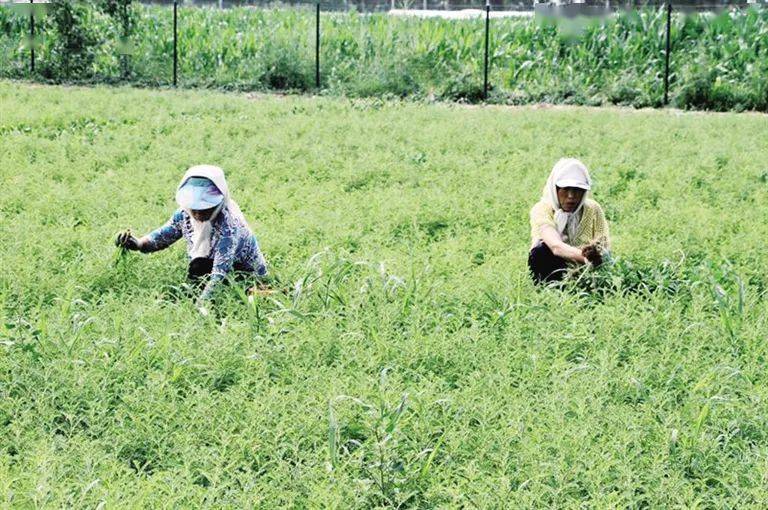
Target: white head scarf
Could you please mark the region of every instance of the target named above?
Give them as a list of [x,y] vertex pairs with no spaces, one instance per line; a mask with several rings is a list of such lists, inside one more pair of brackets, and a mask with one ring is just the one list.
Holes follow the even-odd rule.
[[230,196],[228,186],[225,179],[223,170],[219,167],[211,165],[199,165],[188,168],[178,187],[179,190],[190,177],[202,177],[211,180],[224,197],[221,203],[217,206],[209,220],[202,222],[195,220],[189,209],[183,209],[189,214],[193,231],[192,246],[189,252],[191,258],[210,257],[213,220],[225,207],[233,217],[239,218],[244,225],[249,228],[247,222],[238,205]]
[[582,217],[583,205],[587,196],[587,192],[585,192],[580,203],[574,211],[569,213],[562,210],[557,195],[557,187],[577,187],[588,191],[591,187],[591,180],[586,166],[578,160],[573,158],[562,158],[554,165],[543,191],[543,199],[552,206],[555,212],[555,221],[558,231],[566,242],[575,238]]

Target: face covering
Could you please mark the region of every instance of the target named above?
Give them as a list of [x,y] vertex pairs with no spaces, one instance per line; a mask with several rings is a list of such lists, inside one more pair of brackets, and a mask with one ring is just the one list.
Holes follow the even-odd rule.
[[[188,168],[178,187],[176,198],[178,203],[189,215],[193,231],[192,246],[189,251],[190,258],[210,257],[213,228],[213,220],[225,209],[234,217],[239,219],[247,227],[248,225],[237,203],[231,199],[222,168],[210,165],[199,165]],[[220,201],[210,218],[202,222],[195,220],[191,213],[191,209],[208,209],[216,200]],[[210,186],[202,179],[209,181]]]

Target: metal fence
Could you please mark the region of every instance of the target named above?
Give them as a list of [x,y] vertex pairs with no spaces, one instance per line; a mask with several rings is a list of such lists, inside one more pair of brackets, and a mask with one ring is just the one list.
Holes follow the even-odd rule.
[[[340,11],[355,10],[375,11],[391,5],[395,2],[373,4],[361,0],[353,4],[351,0],[341,2],[316,2],[312,4],[294,2],[293,7],[304,9],[310,8],[314,17],[313,51],[314,85],[318,90],[322,87],[323,65],[321,54],[323,39],[321,20],[324,16]],[[180,59],[185,58],[180,44],[179,33],[180,21],[179,14],[181,10],[209,7],[227,8],[264,5],[253,2],[230,0],[221,0],[213,2],[181,2],[174,0],[150,3],[163,5],[168,9],[161,11],[172,18],[172,46],[167,62],[167,69],[172,77],[169,84],[177,88],[182,77],[179,69]],[[488,73],[493,69],[494,62],[491,36],[493,32],[495,16],[506,15],[499,9],[526,6],[522,3],[492,4],[487,0],[480,13],[469,13],[470,18],[480,16],[483,24],[476,27],[482,31],[482,53],[476,56],[479,62],[478,71],[482,71],[482,96],[477,99],[488,100],[491,86]],[[668,2],[663,4],[644,3],[645,6],[663,10],[665,21],[664,41],[663,100],[662,104],[669,105],[670,79],[670,60],[675,47],[672,35],[672,16],[675,11],[689,12],[695,10],[721,9],[725,5],[721,3],[709,4],[693,3],[674,5]],[[567,6],[540,5],[536,6],[537,15],[570,16],[583,12],[594,13],[597,8],[605,15],[627,7],[627,3],[603,3],[599,6],[593,3]],[[38,76],[36,69],[36,42],[39,38],[39,24],[37,18],[41,17],[42,11],[31,8],[28,14],[28,52],[29,66],[28,77],[33,78]],[[725,4],[730,8],[742,7],[748,3]],[[126,51],[120,58],[124,64],[130,52]],[[127,66],[123,65],[123,78],[127,77],[125,70]],[[28,0],[31,6],[35,5],[34,0]],[[285,9],[287,4],[283,3],[281,8]],[[164,81],[158,78],[157,83]]]
[[[551,1],[519,0],[449,0],[325,0],[321,3],[324,12],[345,12],[353,9],[359,12],[384,12],[395,9],[414,10],[443,10],[484,9],[487,2],[493,11],[533,11],[538,8],[561,7],[582,10],[589,7],[597,7],[608,9],[657,7],[661,4],[655,0],[557,0]],[[268,8],[277,6],[292,7],[307,5],[305,0],[281,0],[277,1],[267,0],[177,0],[181,7],[208,7],[212,6],[225,9],[239,7],[255,7]],[[689,10],[706,10],[737,7],[743,8],[760,2],[757,0],[679,0],[674,3],[679,8]],[[143,0],[138,2],[147,5],[172,5],[174,0]]]

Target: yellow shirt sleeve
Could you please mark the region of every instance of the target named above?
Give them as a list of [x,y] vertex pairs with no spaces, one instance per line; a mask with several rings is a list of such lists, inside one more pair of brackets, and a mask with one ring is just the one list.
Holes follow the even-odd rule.
[[554,217],[554,211],[545,201],[541,201],[534,205],[530,212],[530,219],[532,243],[536,243],[541,237],[541,227],[545,225],[549,225],[556,228]]

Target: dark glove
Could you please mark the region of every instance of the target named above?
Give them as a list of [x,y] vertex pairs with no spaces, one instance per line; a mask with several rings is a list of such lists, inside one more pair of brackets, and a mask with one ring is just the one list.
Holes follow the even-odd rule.
[[121,232],[117,237],[115,241],[115,246],[128,250],[137,251],[141,249],[141,244],[139,240],[132,235],[130,230],[126,230],[128,231]]
[[593,267],[599,267],[602,263],[602,254],[598,247],[593,244],[582,247],[582,255],[591,263]]

